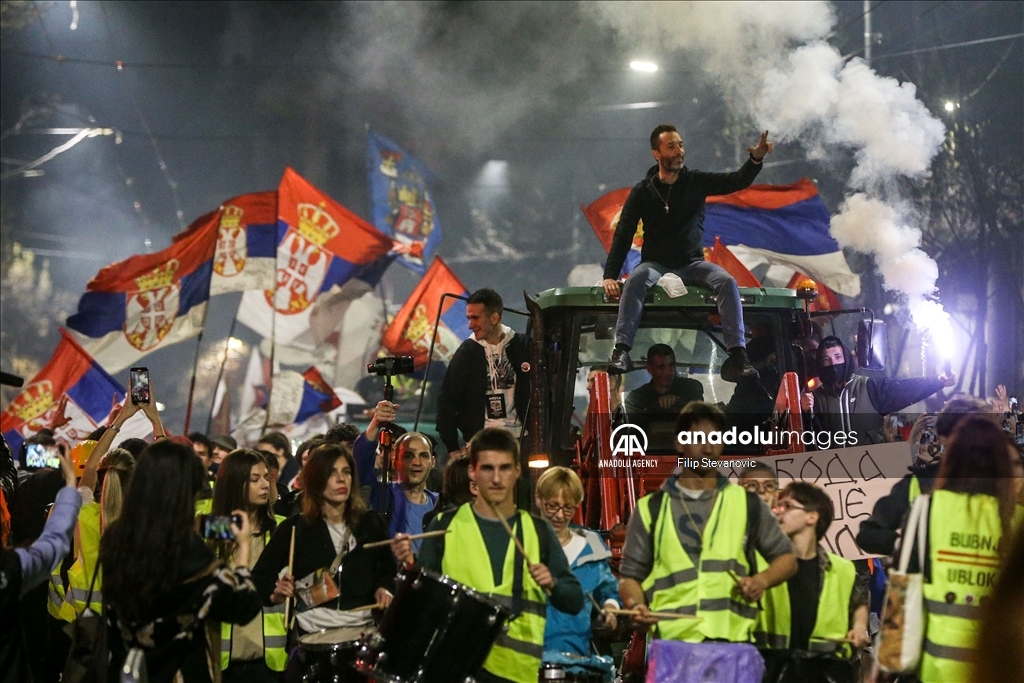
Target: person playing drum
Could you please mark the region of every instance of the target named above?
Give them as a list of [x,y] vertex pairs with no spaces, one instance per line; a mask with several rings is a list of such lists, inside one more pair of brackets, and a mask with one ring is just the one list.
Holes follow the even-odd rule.
[[[693,401],[682,410],[676,423],[680,467],[658,492],[640,498],[628,524],[621,568],[620,592],[626,608],[640,612],[633,622],[644,629],[656,624],[656,638],[694,642],[713,640],[750,643],[762,593],[796,574],[797,564],[792,545],[765,504],[757,495],[729,482],[710,461],[719,461],[723,449],[720,438],[712,445],[707,435],[726,430],[726,415],[715,405]],[[676,612],[681,618],[658,621],[647,612]],[[757,572],[753,557],[756,550],[769,564],[763,571]],[[682,445],[684,433],[691,444]]]
[[[583,609],[584,597],[579,582],[570,569],[557,537],[549,524],[540,518],[515,508],[514,487],[520,473],[518,443],[509,432],[498,428],[484,428],[472,438],[469,446],[470,476],[477,486],[478,495],[474,502],[464,504],[454,511],[441,513],[431,524],[427,531],[448,530],[447,534],[426,539],[415,557],[407,534],[399,534],[390,545],[397,559],[404,563],[416,562],[425,569],[440,572],[508,607],[515,613],[506,633],[498,637],[476,679],[480,683],[535,683],[543,651],[548,592],[551,605],[568,614],[577,614]],[[503,517],[528,555],[523,559],[502,523]]]
[[[254,582],[267,605],[279,605],[292,597],[299,634],[329,629],[371,626],[372,611],[364,606],[375,604],[385,608],[390,604],[396,567],[386,545],[376,549],[363,548],[366,543],[387,539],[387,527],[380,515],[368,509],[356,485],[356,468],[351,452],[344,445],[329,443],[317,447],[309,457],[302,471],[303,511],[281,523],[267,545],[253,571]],[[288,566],[294,529],[294,555],[291,572],[278,577]]]

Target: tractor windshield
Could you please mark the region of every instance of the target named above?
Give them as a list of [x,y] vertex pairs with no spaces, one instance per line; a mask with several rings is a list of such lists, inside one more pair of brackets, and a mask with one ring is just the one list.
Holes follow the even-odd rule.
[[[613,423],[629,422],[641,426],[649,438],[651,452],[669,452],[673,451],[675,417],[686,404],[695,400],[717,404],[727,412],[731,423],[743,428],[763,423],[771,414],[781,375],[782,343],[777,315],[749,312],[746,319],[749,356],[761,379],[730,383],[720,378],[721,366],[728,356],[721,344],[722,335],[716,310],[690,309],[684,312],[677,310],[647,311],[637,333],[631,354],[636,370],[621,377],[611,377],[610,405]],[[576,379],[572,388],[573,422],[582,427],[589,407],[588,377],[596,370],[604,370],[614,345],[615,313],[581,313],[576,320],[578,346]]]

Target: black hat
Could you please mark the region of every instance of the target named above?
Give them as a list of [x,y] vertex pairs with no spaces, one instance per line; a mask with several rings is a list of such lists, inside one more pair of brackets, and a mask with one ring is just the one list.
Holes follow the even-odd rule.
[[218,446],[229,451],[233,451],[237,449],[237,443],[235,439],[229,435],[224,434],[213,436],[210,440],[214,446]]

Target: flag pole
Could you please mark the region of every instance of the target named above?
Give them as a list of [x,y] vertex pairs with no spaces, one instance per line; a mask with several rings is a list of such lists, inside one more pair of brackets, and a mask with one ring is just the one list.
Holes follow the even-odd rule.
[[225,340],[224,351],[222,360],[214,387],[213,398],[205,433],[209,434],[214,416],[214,409],[216,406],[216,394],[222,380],[226,364],[230,350],[230,342],[234,335],[235,327],[237,323],[237,310],[236,315],[233,319],[230,327],[227,339]]
[[[198,367],[200,357],[201,343],[211,304],[212,294],[212,280],[213,274],[211,270],[210,282],[208,286],[208,292],[206,306],[203,313],[203,318],[202,325],[197,336],[196,348],[194,356],[193,369],[190,385],[189,396],[184,424],[184,435],[187,436],[190,430],[191,419]],[[216,259],[216,246],[219,235],[220,226],[218,220],[218,229],[214,236],[214,262]],[[223,216],[223,203],[216,210],[221,213],[221,219]]]
[[197,337],[196,348],[194,358],[192,377],[190,383],[189,396],[184,424],[184,435],[188,436],[190,429],[190,425],[192,412],[198,365],[200,354],[201,343],[205,326],[205,319],[204,321],[204,328],[201,329]]
[[437,313],[435,319],[429,352],[427,365],[424,369],[424,375],[421,381],[420,390],[420,398],[415,420],[413,431],[418,431],[418,424],[422,410],[424,401],[426,383],[428,379],[430,366],[431,365],[441,313],[444,309],[444,302],[445,298],[450,297],[466,301],[469,297],[445,292],[441,297]]
[[[271,413],[271,401],[273,389],[275,368],[276,334],[276,320],[277,316],[276,299],[278,283],[278,271],[280,264],[280,253],[275,250],[275,267],[273,281],[273,287],[271,299],[271,328],[269,362],[269,371],[270,377],[267,389],[267,400],[264,418],[261,429],[261,433],[266,431]],[[280,230],[281,217],[280,202],[280,184],[275,199],[277,204],[278,230]],[[279,232],[277,238],[279,247],[282,238]]]

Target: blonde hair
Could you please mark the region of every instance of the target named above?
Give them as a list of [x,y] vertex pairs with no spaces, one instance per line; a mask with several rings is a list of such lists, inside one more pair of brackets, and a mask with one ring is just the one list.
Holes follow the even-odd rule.
[[101,462],[100,469],[106,469],[101,495],[101,524],[104,528],[120,516],[124,499],[124,495],[135,469],[135,459],[128,450],[120,448],[115,448],[106,454]]
[[567,503],[580,503],[584,496],[583,486],[577,474],[569,468],[559,466],[555,466],[546,470],[537,481],[536,494],[541,500],[550,500],[556,498],[561,492]]

